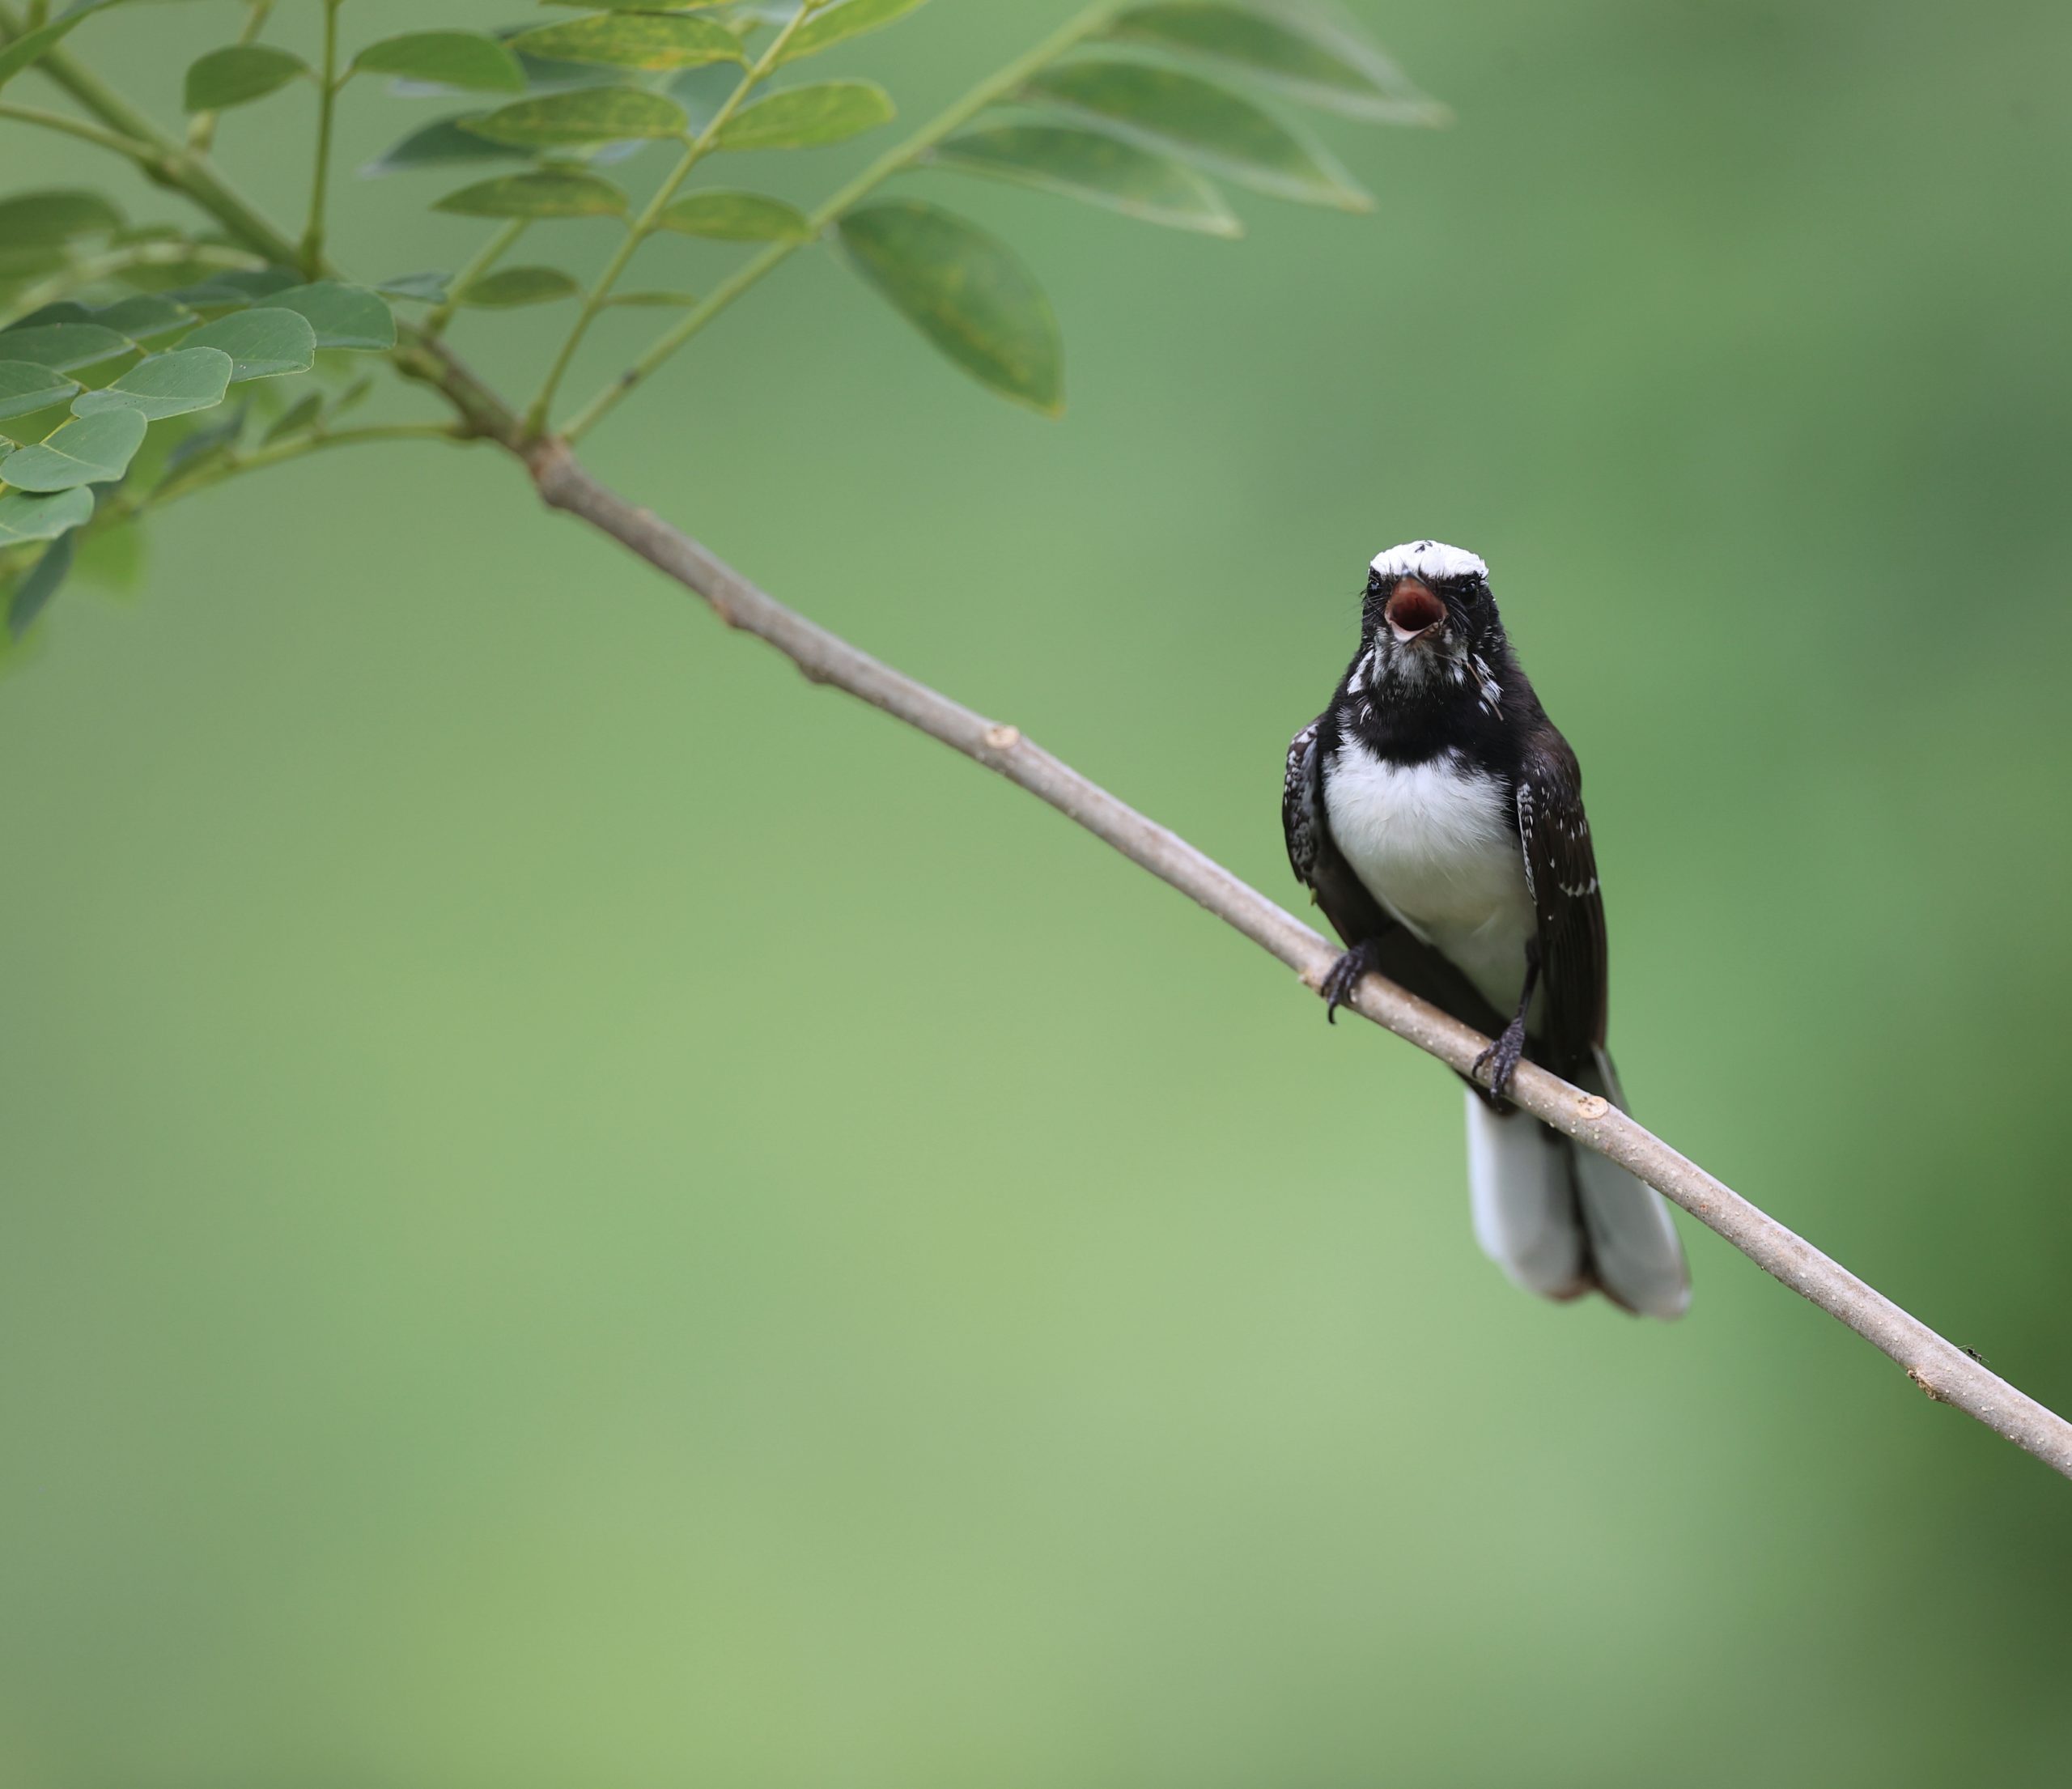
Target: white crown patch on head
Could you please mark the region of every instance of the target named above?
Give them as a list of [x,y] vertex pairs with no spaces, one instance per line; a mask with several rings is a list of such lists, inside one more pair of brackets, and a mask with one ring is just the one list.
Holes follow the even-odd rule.
[[1371,563],[1372,572],[1384,577],[1413,576],[1433,582],[1473,577],[1487,580],[1488,568],[1482,558],[1461,549],[1427,539],[1397,545],[1377,555]]

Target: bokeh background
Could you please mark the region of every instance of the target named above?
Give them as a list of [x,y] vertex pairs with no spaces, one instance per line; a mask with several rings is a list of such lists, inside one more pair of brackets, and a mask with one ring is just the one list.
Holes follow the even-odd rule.
[[[795,673],[601,541],[537,509],[507,461],[414,444],[305,461],[169,513],[134,601],[70,590],[0,696],[0,827],[8,843],[0,1057],[0,1783],[13,1786],[791,1787],[2060,1783],[2072,1736],[2072,1491],[1692,1226],[1696,1307],[1674,1328],[1524,1298],[1475,1252],[1447,1073],[1368,1026],[1331,1029],[1279,967],[1024,796]],[[1582,757],[1610,899],[1616,1052],[1647,1121],[2046,1402],[2072,1408],[2065,1130],[2072,363],[2066,212],[2072,14],[2048,0],[1360,0],[1357,11],[1458,119],[1447,132],[1325,130],[1380,202],[1363,219],[1242,200],[1248,241],[1195,240],[1008,188],[915,181],[1017,244],[1065,320],[1071,410],[1048,425],[966,383],[828,256],[803,255],[595,438],[595,466],[836,629],[1039,739],[1284,899],[1279,764],[1349,654],[1366,557],[1428,533],[1484,552],[1528,667]],[[841,54],[919,113],[1052,27],[1064,0],[947,0]],[[422,209],[465,176],[344,184],[340,252],[363,274],[451,264],[480,230]],[[132,9],[74,40],[169,115],[180,67],[237,16],[227,6]],[[298,202],[308,102],[286,94],[224,122],[226,159],[280,211]],[[522,388],[565,313],[471,320],[469,351]],[[346,108],[349,164],[428,113],[368,90]],[[871,146],[729,171],[807,197]],[[4,146],[22,185],[78,180],[81,160],[16,129]],[[652,283],[703,283],[724,253],[672,241],[643,265]],[[418,8],[355,0],[350,36],[434,22]],[[567,225],[570,264],[595,264],[609,232]],[[588,366],[607,374],[635,339],[627,317]]]

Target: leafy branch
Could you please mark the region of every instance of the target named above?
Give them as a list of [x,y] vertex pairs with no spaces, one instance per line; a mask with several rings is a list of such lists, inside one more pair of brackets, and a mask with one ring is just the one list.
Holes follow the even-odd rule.
[[[513,36],[424,29],[366,45],[340,70],[339,0],[325,0],[321,69],[258,40],[267,7],[253,5],[239,41],[202,56],[187,73],[188,132],[177,138],[114,91],[62,47],[73,29],[124,0],[82,0],[56,18],[0,3],[0,86],[33,68],[83,116],[5,104],[0,122],[53,130],[124,158],[201,212],[211,232],[130,226],[104,198],[76,190],[0,197],[0,287],[15,312],[0,329],[0,586],[16,637],[46,614],[84,538],[231,479],[335,447],[407,439],[493,442],[523,461],[541,499],[612,538],[823,682],[867,701],[1025,788],[1318,984],[1335,954],[1317,935],[1199,852],[1006,726],[945,699],[779,604],[694,541],[596,482],[568,444],[801,247],[827,241],[956,365],[998,393],[1044,412],[1060,403],[1060,343],[1047,301],[1017,257],[973,223],[931,202],[874,197],[893,177],[923,167],[1017,181],[1166,226],[1228,237],[1241,227],[1211,175],[1269,196],[1355,211],[1371,202],[1302,127],[1202,69],[1372,123],[1437,123],[1443,115],[1374,49],[1304,0],[1112,0],[1087,10],[803,213],[768,194],[684,187],[707,155],[737,148],[814,147],[845,141],[890,117],[883,91],[861,81],[825,81],[751,96],[781,67],[904,17],[922,0],[616,7]],[[2072,1477],[2072,1429],[1613,1108],[1527,1064],[1512,1086],[1514,1103],[1645,1179],[1773,1275],[1904,1365],[1913,1382]],[[357,75],[383,74],[503,100],[412,131],[370,172],[517,159],[527,165],[446,195],[437,209],[499,224],[461,272],[354,283],[331,264],[325,224],[336,101]],[[572,297],[584,288],[558,268],[499,266],[523,232],[557,219],[632,217],[524,416],[475,376],[444,338],[458,311]],[[703,301],[648,294],[686,312],[556,436],[546,428],[554,396],[639,248],[660,230],[758,247]],[[308,219],[297,243],[246,200],[214,163],[212,119],[308,79],[321,89]],[[438,393],[451,419],[336,426],[368,383],[329,389],[318,356],[380,356],[402,380]],[[1465,1073],[1486,1040],[1375,975],[1354,991],[1353,1009]],[[677,164],[639,210],[601,167],[658,140],[682,145]],[[705,71],[743,69],[695,129]],[[397,304],[428,306],[421,323],[398,322]],[[147,478],[147,436],[163,451]],[[274,380],[298,394],[266,403]]]

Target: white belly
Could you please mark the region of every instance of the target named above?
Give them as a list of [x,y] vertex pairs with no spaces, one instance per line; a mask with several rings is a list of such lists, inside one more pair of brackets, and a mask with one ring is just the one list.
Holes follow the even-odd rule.
[[1348,739],[1325,767],[1323,793],[1332,835],[1348,862],[1385,911],[1455,965],[1505,1017],[1514,1010],[1523,982],[1526,944],[1535,928],[1515,813],[1501,781],[1467,767],[1450,752],[1416,767],[1395,765],[1377,758],[1365,745]]

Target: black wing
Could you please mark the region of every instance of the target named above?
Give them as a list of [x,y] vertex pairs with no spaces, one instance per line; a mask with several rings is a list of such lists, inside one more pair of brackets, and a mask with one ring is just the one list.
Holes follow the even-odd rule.
[[1608,1001],[1608,957],[1603,904],[1590,831],[1581,796],[1579,766],[1571,749],[1552,724],[1543,721],[1527,740],[1516,794],[1518,825],[1535,915],[1541,961],[1542,1016],[1539,1027],[1548,1068],[1571,1080],[1597,1060],[1605,1043]]
[[1323,797],[1320,735],[1326,732],[1327,715],[1308,725],[1291,740],[1285,765],[1282,804],[1284,838],[1292,868],[1348,947],[1370,942],[1376,946],[1378,972],[1486,1035],[1494,1036],[1505,1022],[1459,971],[1387,915],[1339,850],[1332,836]]

